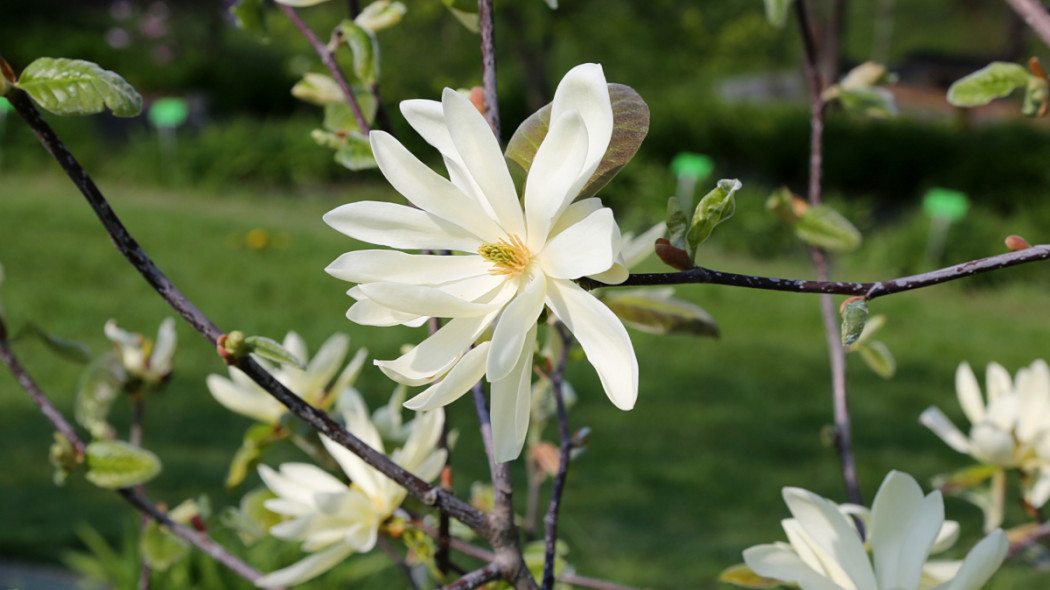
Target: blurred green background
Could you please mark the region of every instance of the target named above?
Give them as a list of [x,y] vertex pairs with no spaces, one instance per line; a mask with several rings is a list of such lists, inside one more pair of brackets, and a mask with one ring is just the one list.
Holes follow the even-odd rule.
[[[287,90],[304,71],[319,71],[317,61],[283,16],[271,10],[267,44],[232,26],[221,2],[116,2],[40,0],[2,8],[0,52],[18,71],[38,56],[86,58],[125,76],[147,100],[176,95],[189,99],[192,111],[171,152],[143,118],[49,119],[159,265],[221,327],[280,338],[293,328],[315,349],[335,330],[349,333],[376,358],[390,358],[420,332],[359,327],[344,320],[346,286],[319,270],[355,244],[323,225],[320,215],[349,199],[395,198],[378,173],[349,173],[308,137],[321,112],[292,98]],[[595,430],[589,448],[571,471],[561,527],[579,572],[646,588],[720,588],[714,578],[749,546],[782,538],[780,487],[796,484],[840,500],[844,496],[834,451],[822,442],[821,430],[831,422],[827,358],[816,297],[693,285],[677,291],[714,314],[724,332],[720,341],[633,334],[643,377],[637,409],[626,414],[612,408],[585,362],[569,371],[581,399],[570,422]],[[783,277],[811,277],[808,254],[763,206],[766,195],[780,184],[804,192],[809,132],[796,31],[768,26],[760,2],[564,0],[555,12],[540,0],[496,1],[503,136],[547,99],[564,70],[585,60],[602,62],[609,80],[631,85],[650,103],[653,127],[637,158],[602,192],[627,230],[641,231],[660,220],[676,184],[667,164],[681,150],[706,153],[715,161],[714,177],[744,180],[735,217],[716,231],[699,262],[712,268]],[[833,274],[841,279],[879,280],[929,269],[924,253],[931,223],[919,207],[923,193],[934,185],[965,191],[974,205],[966,218],[950,227],[940,263],[954,263],[1003,251],[1002,238],[1013,232],[1042,243],[1050,216],[1050,142],[1043,122],[1018,119],[1019,100],[968,114],[943,104],[946,84],[992,60],[1046,55],[1002,3],[989,0],[844,3],[842,68],[880,55],[899,76],[900,119],[875,121],[828,111],[825,176],[828,198],[865,233],[859,251],[837,259]],[[916,422],[920,411],[935,403],[965,427],[954,397],[954,368],[965,359],[978,370],[994,359],[1014,372],[1046,351],[1049,271],[1041,264],[875,301],[872,311],[891,318],[880,336],[898,357],[898,376],[883,381],[852,357],[849,370],[861,478],[868,501],[888,469],[902,469],[922,480],[969,464]],[[83,202],[19,120],[7,115],[0,128],[0,259],[7,275],[0,294],[9,326],[34,321],[52,332],[106,351],[101,325],[113,316],[127,329],[151,335],[169,311],[115,251]],[[70,549],[84,550],[74,523],[86,522],[118,548],[135,519],[116,497],[75,478],[64,488],[54,488],[46,458],[51,429],[5,372],[0,377],[0,558],[56,563]],[[148,490],[169,506],[206,492],[216,507],[236,503],[240,495],[222,490],[226,466],[249,423],[212,402],[203,378],[225,370],[205,341],[181,324],[175,378],[147,409],[146,444],[164,459],[165,471]],[[403,23],[381,33],[383,94],[397,135],[418,153],[427,153],[397,114],[397,100],[437,97],[443,86],[469,87],[480,83],[477,41],[435,0],[410,3]],[[16,350],[59,406],[69,412],[80,367],[58,360],[37,342],[23,341]],[[458,493],[486,474],[469,404],[454,404],[451,419],[462,435],[454,460]],[[373,557],[348,564],[314,587],[340,583],[387,589],[399,573]],[[239,587],[199,558],[166,578],[170,587]],[[300,555],[292,544],[271,543],[252,549],[227,536],[230,545],[266,569],[290,564]],[[987,588],[1040,587],[1048,575],[1020,561],[999,574]],[[971,505],[949,498],[946,512],[965,526],[957,557],[977,539],[981,514]],[[320,34],[347,14],[337,1],[300,12]],[[378,371],[368,369],[359,386],[374,407],[393,389]],[[250,248],[243,237],[255,228],[271,237],[270,247]],[[828,21],[827,2],[812,2],[817,18]]]

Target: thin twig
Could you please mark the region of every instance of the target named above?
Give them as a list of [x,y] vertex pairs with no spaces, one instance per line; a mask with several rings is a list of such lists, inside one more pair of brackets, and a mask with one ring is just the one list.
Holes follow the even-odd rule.
[[497,138],[501,138],[496,75],[496,61],[494,35],[494,17],[492,0],[479,0],[479,23],[481,43],[482,66],[483,70],[482,76],[485,117]]
[[[820,298],[822,320],[829,352],[833,400],[833,413],[835,424],[835,444],[850,503],[863,504],[852,446],[851,422],[848,407],[848,391],[846,385],[845,354],[839,334],[838,323],[831,294],[822,294]],[[821,201],[824,113],[825,104],[822,97],[823,85],[820,77],[813,35],[804,0],[796,0],[795,7],[805,53],[804,67],[811,103],[810,170],[808,192],[810,205],[819,205]],[[814,246],[812,254],[818,281],[828,281],[829,277],[827,253],[821,249]]]
[[[145,279],[188,323],[213,344],[224,333],[188,299],[157,267],[122,224],[88,174],[59,139],[24,92],[19,89],[7,94],[8,100],[71,179],[93,208],[120,253],[126,257]],[[367,463],[408,490],[413,496],[440,510],[444,510],[483,536],[489,536],[489,527],[484,514],[464,502],[418,478],[352,435],[321,411],[308,404],[278,381],[249,356],[237,361],[236,366],[283,404],[294,414],[336,442],[358,455]]]
[[384,536],[380,535],[377,539],[377,544],[384,553],[395,563],[405,576],[412,590],[419,590],[419,587],[415,579],[411,568],[402,556],[395,551],[389,542]]
[[347,103],[362,134],[367,136],[371,130],[367,122],[353,92],[338,66],[333,54],[317,37],[299,16],[293,7],[280,3],[276,3],[279,9],[286,15],[305,38],[317,54],[336,82],[342,92]]
[[1050,47],[1050,14],[1048,14],[1047,9],[1042,3],[1035,0],[1004,0],[1007,4],[1023,18],[1026,23],[1042,40],[1046,44]]
[[544,519],[545,529],[545,556],[543,576],[541,586],[542,590],[552,590],[555,580],[554,570],[556,555],[558,516],[573,444],[563,394],[563,377],[568,351],[571,345],[572,337],[561,323],[554,326],[562,342],[561,352],[555,366],[548,376],[551,382],[551,388],[556,404],[556,412],[560,441],[560,457],[558,469],[554,479],[547,512]]
[[442,587],[438,590],[471,590],[491,581],[498,579],[501,575],[500,568],[494,564],[489,564],[481,568],[466,574],[456,581],[448,585]]

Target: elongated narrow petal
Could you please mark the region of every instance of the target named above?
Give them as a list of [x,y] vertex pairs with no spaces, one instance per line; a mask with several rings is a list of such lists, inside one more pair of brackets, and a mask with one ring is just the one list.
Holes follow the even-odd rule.
[[498,463],[513,460],[520,455],[527,433],[531,407],[531,380],[533,352],[537,327],[533,325],[526,334],[525,343],[519,358],[509,374],[501,380],[493,381],[491,387],[491,414],[494,460]]
[[628,334],[620,320],[602,303],[578,286],[569,281],[554,279],[548,281],[547,303],[562,322],[569,328],[580,343],[589,361],[596,370],[606,393],[615,406],[623,410],[632,409],[637,398],[638,386],[638,371],[637,360]]
[[992,362],[987,366],[986,373],[986,394],[988,405],[990,405],[1002,396],[1011,394],[1013,391],[1013,381],[1008,371],[998,363]]
[[325,269],[327,273],[339,279],[354,283],[375,282],[389,282],[426,285],[432,286],[453,281],[487,274],[491,264],[478,255],[459,256],[415,255],[393,250],[356,250],[342,254]]
[[530,279],[521,293],[510,302],[504,309],[496,323],[492,338],[492,349],[488,357],[486,372],[489,381],[494,382],[506,378],[520,360],[523,346],[531,345],[527,338],[531,328],[535,326],[538,316],[543,309],[547,283],[546,277],[541,273],[536,273]]
[[[582,181],[586,181],[594,173],[608,149],[614,125],[614,120],[607,82],[601,65],[592,63],[579,65],[568,71],[557,87],[552,105],[551,120],[555,120],[565,112],[571,110],[577,111],[583,119],[588,132],[588,142],[587,159],[581,174]],[[583,187],[581,182],[576,191]]]
[[385,326],[404,325],[416,327],[423,324],[427,317],[415,314],[400,312],[381,305],[367,298],[362,298],[348,309],[346,316],[349,320],[362,325],[375,326]]
[[969,440],[947,417],[939,408],[930,405],[920,416],[920,422],[932,431],[953,449],[961,453],[968,454],[971,452],[971,446]]
[[418,345],[397,359],[390,361],[376,361],[376,365],[394,380],[409,385],[419,385],[433,381],[446,371],[467,349],[491,323],[494,315],[477,317],[453,319]]
[[617,260],[620,238],[618,229],[610,209],[604,208],[593,213],[578,223],[553,237],[538,258],[545,272],[551,277],[561,279],[574,279],[608,271]]
[[323,218],[328,225],[346,235],[365,242],[400,249],[452,250],[466,252],[475,252],[482,242],[474,234],[424,211],[397,204],[371,201],[360,201],[343,205],[325,214]]
[[814,571],[801,560],[798,555],[787,549],[776,545],[769,544],[755,546],[745,550],[743,554],[745,562],[750,569],[758,575],[787,582],[796,583],[804,590],[842,590],[842,587]]
[[881,588],[917,588],[923,566],[943,522],[943,502],[938,491],[925,498],[918,483],[908,475],[894,471],[885,478],[876,495],[872,508],[872,521],[869,540],[873,552],[875,574]]
[[806,565],[835,583],[847,587],[852,584],[849,576],[829,553],[812,539],[808,535],[796,519],[791,518],[782,520],[782,528],[787,536],[792,549],[796,552]]
[[466,353],[449,371],[443,379],[404,403],[405,408],[419,411],[436,409],[454,401],[471,389],[484,376],[487,355],[492,342],[487,341],[480,344]]
[[361,292],[377,303],[397,311],[434,317],[472,317],[481,316],[498,310],[500,306],[496,304],[478,303],[451,295],[440,289],[426,286],[395,283],[367,283],[359,285]]
[[549,131],[538,149],[529,172],[525,188],[524,203],[528,234],[527,245],[532,251],[538,251],[546,241],[553,223],[579,192],[577,183],[587,156],[588,136],[583,121],[576,111],[570,111],[553,120]]
[[437,149],[444,156],[458,159],[459,156],[448,130],[441,101],[421,99],[404,100],[400,104],[400,109],[407,122],[425,141]]
[[1044,360],[1037,360],[1027,367],[1018,372],[1015,382],[1015,386],[1022,410],[1019,415],[1016,433],[1020,441],[1029,442],[1035,439],[1042,429],[1050,429],[1050,368]]
[[948,586],[948,590],[977,590],[983,586],[999,567],[1005,557],[1009,544],[1007,537],[1001,530],[996,530],[981,541],[968,553],[958,573]]
[[476,236],[483,242],[496,241],[501,235],[495,221],[478,208],[475,200],[465,194],[447,179],[441,176],[422,163],[391,135],[381,131],[370,133],[372,149],[381,171],[394,188],[416,206]]
[[291,586],[305,582],[327,571],[344,560],[348,556],[354,553],[354,549],[348,545],[338,544],[324,551],[312,554],[290,566],[270,573],[256,580],[255,585],[261,588],[269,588]]
[[[354,453],[325,436],[320,435],[321,441],[328,452],[350,478],[352,483],[356,485],[369,497],[377,497],[381,484],[381,479],[386,477],[366,463]],[[359,423],[356,429],[350,433],[380,453],[385,452],[378,434],[374,432],[374,426],[370,429],[361,428]]]
[[[344,334],[337,333],[327,339],[308,364],[301,386],[304,393],[308,392],[313,395],[323,393],[326,387],[332,380],[340,369],[340,365],[345,358],[349,347],[349,337]],[[312,399],[311,402],[316,403],[317,399]]]
[[218,375],[209,375],[206,379],[206,385],[213,396],[221,405],[234,412],[264,423],[276,423],[287,410],[283,405],[260,389],[257,390],[239,387],[231,381]]
[[459,154],[468,172],[486,197],[503,229],[507,234],[525,236],[523,213],[501,149],[489,125],[471,102],[454,90],[446,88],[442,96],[442,104],[449,132]]
[[159,328],[153,351],[150,357],[149,367],[151,371],[155,373],[159,372],[164,373],[170,372],[172,364],[172,358],[174,354],[177,343],[177,337],[174,318],[168,317],[163,320]]
[[836,561],[849,576],[857,590],[879,590],[869,559],[858,534],[834,505],[813,493],[797,488],[784,488],[783,493],[784,500],[792,514],[813,541],[833,557]]
[[956,390],[960,405],[971,424],[976,424],[984,420],[985,414],[985,405],[977,379],[968,363],[964,362],[959,365],[956,374]]

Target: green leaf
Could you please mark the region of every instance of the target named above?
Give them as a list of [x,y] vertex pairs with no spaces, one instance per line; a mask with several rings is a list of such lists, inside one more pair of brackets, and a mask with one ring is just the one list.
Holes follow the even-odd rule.
[[62,358],[81,364],[86,364],[92,361],[92,355],[90,350],[86,345],[70,340],[59,337],[47,332],[33,322],[28,322],[18,331],[13,340],[17,340],[26,337],[37,338],[44,343],[47,348]]
[[[689,229],[689,220],[679,201],[676,197],[670,197],[668,201],[666,219],[666,223],[668,235],[668,241],[676,248],[687,251],[686,235]],[[692,257],[692,252],[688,250],[688,254]]]
[[112,429],[108,423],[108,414],[124,383],[126,375],[120,360],[114,351],[95,359],[82,373],[77,385],[77,395],[74,406],[74,419],[91,433],[94,438],[108,438],[112,436]]
[[238,27],[256,36],[261,40],[265,42],[269,41],[269,33],[264,3],[264,0],[237,0],[230,10],[236,21]]
[[763,577],[755,573],[745,564],[738,564],[725,569],[719,574],[718,581],[727,583],[746,588],[773,588],[781,585],[781,581],[774,579]]
[[138,485],[149,481],[161,471],[161,463],[158,457],[150,451],[119,440],[92,441],[86,448],[88,471],[85,477],[97,486],[109,489],[116,489]]
[[792,0],[765,0],[765,9],[767,21],[771,24],[779,28],[783,28],[786,23],[787,17],[792,4]]
[[320,106],[343,102],[344,96],[336,81],[330,76],[323,74],[310,72],[305,74],[302,79],[292,87],[291,94],[301,100]]
[[696,336],[719,338],[720,333],[719,327],[710,314],[700,307],[688,302],[672,298],[673,289],[667,288],[617,292],[604,294],[602,300],[624,323],[642,331],[659,334],[686,334]]
[[696,208],[686,237],[687,245],[686,251],[690,253],[691,257],[695,260],[699,246],[708,238],[717,225],[729,219],[735,213],[735,206],[734,193],[743,186],[738,179],[723,179],[718,182],[716,187],[701,199]]
[[1042,110],[1047,101],[1050,94],[1050,82],[1043,78],[1036,76],[1031,76],[1027,84],[1023,103],[1022,112],[1025,116],[1031,117],[1040,116]]
[[852,113],[873,118],[891,118],[899,114],[893,93],[884,88],[869,86],[861,86],[849,89],[840,88],[837,96],[844,109]]
[[871,370],[884,379],[889,379],[894,376],[896,369],[895,359],[886,345],[882,342],[877,340],[864,343],[854,346],[853,350],[859,353],[864,361]]
[[843,252],[852,250],[859,246],[861,239],[861,234],[847,219],[833,209],[826,205],[809,206],[795,224],[795,232],[798,237],[807,243],[830,251]]
[[373,84],[378,80],[380,68],[379,59],[379,48],[378,43],[373,33],[352,21],[344,20],[339,26],[339,30],[351,51],[353,55],[353,66],[354,72],[358,79],[367,84]]
[[374,158],[368,138],[358,133],[349,133],[345,139],[345,143],[336,153],[334,157],[335,161],[341,165],[351,170],[356,171],[376,168],[378,165]]
[[354,19],[355,23],[365,29],[374,33],[398,24],[402,19],[407,10],[406,6],[401,2],[386,0],[376,0],[363,9],[359,15]]
[[963,107],[972,107],[986,104],[997,98],[1004,97],[1010,94],[1015,89],[1025,87],[1031,75],[1024,67],[1018,64],[1005,62],[993,62],[987,66],[958,80],[948,89],[947,98],[952,105]]
[[842,319],[841,328],[841,338],[844,346],[849,346],[857,341],[864,329],[869,313],[867,302],[863,297],[856,297],[846,302],[841,312]]
[[280,344],[273,340],[262,336],[248,336],[242,341],[249,353],[255,354],[265,359],[281,364],[291,365],[305,371],[305,366],[302,361]]
[[61,58],[39,58],[30,64],[23,72],[16,85],[23,90],[44,109],[59,115],[86,115],[102,112],[107,106],[116,116],[129,117],[138,115],[142,108],[142,98],[135,89],[116,73],[106,70],[91,62]]
[[[593,196],[613,178],[634,156],[648,132],[649,124],[649,109],[644,101],[631,87],[620,84],[608,84],[614,119],[614,126],[609,146],[599,166],[576,198],[580,199]],[[508,143],[506,157],[527,173],[539,147],[549,130],[551,107],[549,103],[526,119],[517,129]]]
[[270,424],[260,424],[252,425],[246,432],[241,445],[236,452],[231,462],[225,484],[226,489],[232,489],[238,486],[257,466],[262,456],[263,447],[276,440],[274,426]]
[[446,7],[455,10],[468,13],[477,13],[479,9],[478,1],[470,0],[441,0]]
[[166,527],[162,527],[153,520],[149,520],[142,534],[140,541],[140,548],[142,557],[151,568],[158,571],[165,571],[174,563],[189,552],[189,543],[171,533]]
[[[330,131],[338,133],[360,133],[360,128],[350,106],[345,102],[341,101],[324,105],[325,114],[323,124],[324,128]],[[362,100],[359,94],[358,104],[367,123],[375,117],[376,103],[369,93],[369,98]]]

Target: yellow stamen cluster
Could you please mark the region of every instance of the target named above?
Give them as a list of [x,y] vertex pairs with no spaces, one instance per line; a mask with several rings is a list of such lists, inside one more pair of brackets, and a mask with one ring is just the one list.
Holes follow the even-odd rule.
[[492,262],[494,266],[488,273],[495,275],[504,275],[517,276],[523,273],[531,259],[531,255],[520,238],[515,235],[510,235],[509,240],[501,238],[498,242],[482,244],[478,249],[478,253],[484,258]]

